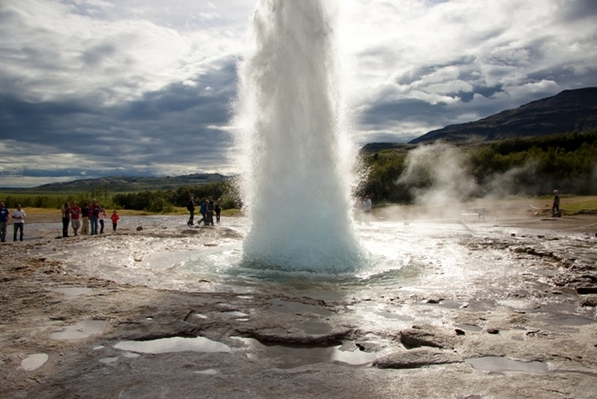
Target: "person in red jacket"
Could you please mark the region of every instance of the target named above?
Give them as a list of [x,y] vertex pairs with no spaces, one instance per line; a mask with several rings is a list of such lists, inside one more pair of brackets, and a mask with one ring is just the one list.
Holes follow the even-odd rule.
[[111,216],[112,223],[113,227],[113,231],[116,231],[119,218],[119,215],[118,215],[116,210],[114,210],[112,215]]

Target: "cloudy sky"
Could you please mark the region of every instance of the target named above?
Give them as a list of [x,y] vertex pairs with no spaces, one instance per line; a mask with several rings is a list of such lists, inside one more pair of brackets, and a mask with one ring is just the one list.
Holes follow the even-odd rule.
[[[0,0],[0,187],[34,186],[50,182],[111,175],[176,175],[206,172],[228,174],[237,172],[225,155],[229,146],[232,115],[229,107],[236,93],[236,66],[244,53],[255,0]],[[350,135],[359,144],[378,141],[404,142],[446,125],[471,121],[570,89],[597,85],[597,0],[341,0],[340,47],[350,75],[346,92],[358,121]]]

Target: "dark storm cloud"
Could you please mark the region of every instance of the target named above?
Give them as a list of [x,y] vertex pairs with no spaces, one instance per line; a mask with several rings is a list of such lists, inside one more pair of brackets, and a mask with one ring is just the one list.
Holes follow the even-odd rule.
[[565,22],[574,22],[574,21],[586,18],[594,18],[597,14],[597,1],[593,0],[577,0],[566,2],[566,5],[562,14],[561,19]]
[[528,74],[528,78],[534,81],[549,80],[558,82],[562,87],[577,88],[596,86],[597,78],[597,68],[591,69],[579,73],[571,66],[565,65],[552,68],[539,69]]
[[[0,138],[14,140],[21,143],[36,143],[53,148],[56,152],[79,154],[93,160],[98,166],[88,174],[98,175],[115,174],[116,169],[123,174],[136,174],[135,170],[147,168],[148,173],[156,173],[152,169],[152,164],[179,164],[190,163],[208,169],[221,160],[229,145],[230,138],[226,132],[211,126],[224,126],[230,117],[229,100],[234,95],[236,74],[236,60],[231,57],[195,79],[196,87],[182,83],[172,84],[161,90],[147,93],[137,100],[109,107],[93,107],[93,98],[33,103],[6,96],[0,96]],[[40,168],[27,169],[22,174],[32,176],[76,176],[82,172],[73,165],[52,165],[61,169],[41,173]]]
[[489,98],[498,93],[503,92],[503,84],[498,84],[492,87],[482,86],[473,86],[473,91],[466,92],[460,91],[452,94],[453,98],[454,97],[460,98],[464,103],[469,102],[473,100],[476,93],[484,97]]
[[460,58],[439,64],[426,65],[414,68],[396,77],[395,82],[401,85],[409,85],[418,81],[419,81],[426,76],[430,75],[447,67],[459,67],[469,65],[474,62],[476,57],[472,56],[462,56]]
[[361,123],[368,128],[373,129],[382,129],[392,121],[409,122],[420,122],[427,125],[433,126],[442,122],[449,113],[446,105],[441,103],[435,104],[431,104],[423,100],[411,99],[398,100],[385,102],[377,102],[364,111],[362,116]]

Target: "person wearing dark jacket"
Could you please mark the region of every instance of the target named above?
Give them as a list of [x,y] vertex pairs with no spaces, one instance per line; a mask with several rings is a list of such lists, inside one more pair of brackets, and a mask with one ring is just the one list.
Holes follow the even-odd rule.
[[191,196],[187,204],[187,210],[189,211],[190,215],[187,225],[190,226],[194,225],[194,215],[195,207],[194,198],[195,197]]

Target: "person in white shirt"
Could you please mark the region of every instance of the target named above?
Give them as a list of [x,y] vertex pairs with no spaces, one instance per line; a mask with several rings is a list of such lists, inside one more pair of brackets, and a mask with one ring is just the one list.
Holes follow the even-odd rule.
[[21,209],[21,204],[18,204],[16,209],[13,211],[12,215],[14,230],[14,237],[13,241],[17,241],[17,232],[20,231],[20,241],[23,241],[23,236],[24,220],[26,216],[25,211]]

